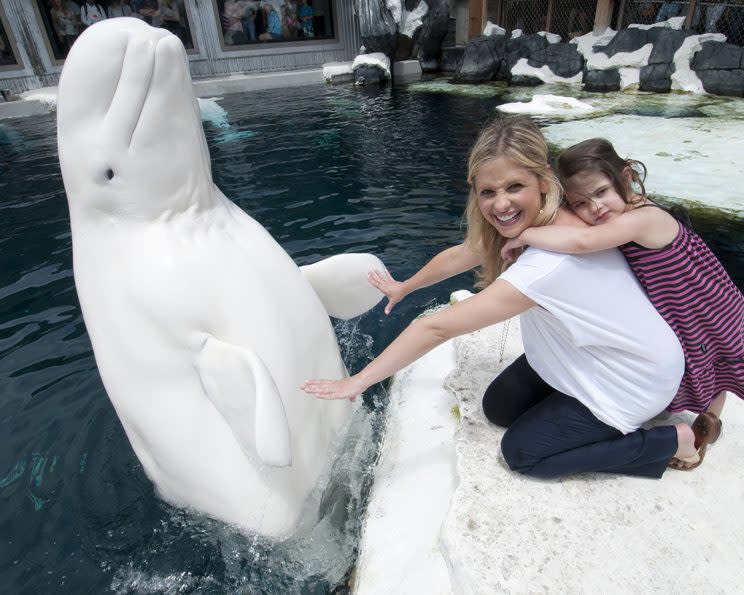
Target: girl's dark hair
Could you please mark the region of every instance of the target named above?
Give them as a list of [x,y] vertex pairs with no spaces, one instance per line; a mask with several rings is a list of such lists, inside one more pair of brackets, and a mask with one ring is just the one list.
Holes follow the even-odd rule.
[[[564,188],[568,191],[567,184],[572,177],[580,173],[593,172],[600,172],[609,178],[615,190],[627,204],[633,203],[632,198],[636,194],[645,197],[645,188],[643,183],[647,171],[645,166],[642,162],[630,159],[624,159],[619,156],[610,142],[603,138],[592,138],[574,145],[560,153],[557,162],[557,170],[558,176]],[[630,172],[631,178],[630,184],[623,172],[627,167]]]

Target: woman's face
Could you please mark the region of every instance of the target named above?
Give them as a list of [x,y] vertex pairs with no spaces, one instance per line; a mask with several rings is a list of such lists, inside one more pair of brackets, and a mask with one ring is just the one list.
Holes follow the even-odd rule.
[[599,225],[611,220],[627,211],[628,205],[614,187],[609,177],[598,171],[594,171],[577,174],[568,179],[566,185],[566,198],[568,205],[582,220],[591,225]]
[[498,157],[485,162],[475,174],[474,185],[479,209],[483,217],[505,238],[514,238],[533,225],[542,206],[542,195],[548,192],[548,183],[530,171],[503,157]]

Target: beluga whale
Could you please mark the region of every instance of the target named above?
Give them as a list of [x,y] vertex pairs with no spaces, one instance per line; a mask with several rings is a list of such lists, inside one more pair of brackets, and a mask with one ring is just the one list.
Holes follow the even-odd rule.
[[281,538],[295,530],[327,473],[349,421],[353,404],[347,401],[323,401],[309,397],[298,388],[307,378],[338,378],[346,374],[329,316],[347,319],[363,314],[383,297],[367,282],[367,272],[383,264],[371,254],[340,254],[301,269],[259,223],[225,197],[212,181],[210,158],[183,45],[175,35],[132,18],[115,18],[88,27],[70,50],[59,81],[57,114],[59,159],[69,205],[75,285],[102,382],[144,471],[164,500],[271,538]]

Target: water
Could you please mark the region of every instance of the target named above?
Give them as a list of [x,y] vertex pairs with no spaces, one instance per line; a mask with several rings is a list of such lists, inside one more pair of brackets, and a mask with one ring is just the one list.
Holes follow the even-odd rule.
[[[67,207],[57,160],[54,117],[50,115],[0,123],[0,504],[0,583],[8,593],[70,593],[114,591],[120,593],[342,593],[354,562],[361,512],[368,489],[386,396],[381,388],[366,398],[356,427],[358,451],[348,454],[347,509],[328,516],[337,526],[322,525],[309,537],[276,545],[237,532],[222,524],[175,509],[157,498],[131,448],[100,381],[74,289]],[[407,89],[359,90],[344,87],[291,89],[229,96],[220,101],[228,120],[205,122],[216,182],[227,195],[266,227],[300,265],[340,252],[375,252],[398,278],[406,278],[443,247],[461,240],[460,222],[467,191],[464,183],[468,148],[498,99],[487,94],[424,93]],[[451,291],[473,284],[468,274],[410,296],[386,318],[381,305],[359,320],[336,325],[347,367],[357,371],[426,306],[445,301]],[[740,286],[744,287],[744,223],[724,211],[699,208],[692,212],[696,226]]]

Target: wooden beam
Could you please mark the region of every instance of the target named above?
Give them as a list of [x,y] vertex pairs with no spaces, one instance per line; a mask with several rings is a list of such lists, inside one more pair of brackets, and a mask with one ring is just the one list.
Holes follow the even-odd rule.
[[688,13],[684,25],[684,29],[689,31],[691,24],[694,14],[696,8],[697,0],[690,0]]
[[547,11],[545,22],[545,31],[551,32],[553,12],[554,0],[548,0]]
[[626,0],[621,0],[619,7],[617,18],[615,24],[615,29],[619,31],[623,26],[625,8]]
[[469,16],[468,39],[472,39],[481,36],[487,20],[487,0],[469,0]]
[[595,14],[594,29],[594,34],[601,34],[609,27],[612,15],[613,0],[598,0]]

